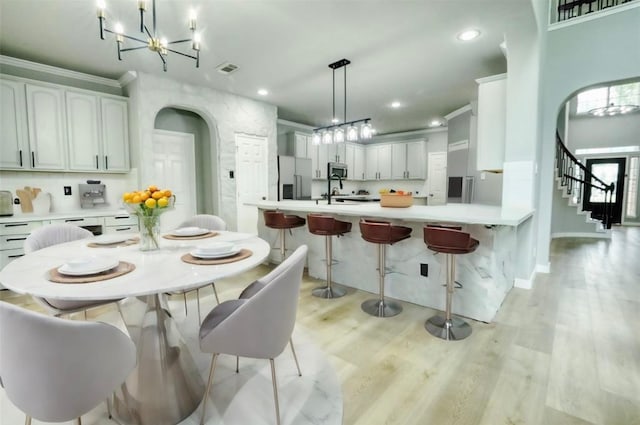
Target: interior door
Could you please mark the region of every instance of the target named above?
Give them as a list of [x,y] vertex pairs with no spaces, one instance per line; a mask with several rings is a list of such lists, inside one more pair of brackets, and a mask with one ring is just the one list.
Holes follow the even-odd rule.
[[194,134],[160,130],[154,130],[153,137],[153,148],[154,180],[150,182],[143,182],[143,184],[153,184],[165,189],[171,189],[175,197],[174,209],[164,213],[161,217],[161,231],[165,232],[176,228],[184,221],[196,214],[196,204],[197,206],[194,142]]
[[447,196],[447,152],[432,152],[428,154],[428,178],[427,182],[428,190],[428,205],[445,205]]
[[[599,159],[587,159],[586,164],[587,169],[596,177],[605,182],[607,185],[613,182],[615,186],[614,192],[612,196],[612,212],[611,223],[618,224],[622,222],[622,212],[626,158],[601,158]],[[589,186],[585,185],[583,201],[583,209],[591,212],[592,217],[598,219],[602,219],[604,214],[605,202],[605,192],[597,189],[593,189]],[[594,179],[592,184],[599,184]]]
[[235,138],[237,151],[236,160],[237,220],[237,231],[241,232],[258,234],[258,207],[245,205],[248,202],[255,202],[268,198],[268,175],[267,138],[236,133]]

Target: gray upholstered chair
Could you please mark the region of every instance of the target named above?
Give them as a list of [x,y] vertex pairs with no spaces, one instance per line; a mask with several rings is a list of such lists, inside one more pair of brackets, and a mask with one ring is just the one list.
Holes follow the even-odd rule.
[[[215,215],[199,214],[181,223],[177,228],[190,227],[197,227],[213,231],[220,230],[226,230],[226,224],[223,219]],[[172,295],[179,294],[183,294],[185,314],[186,316],[188,314],[186,293],[193,291],[193,289],[182,291],[175,291],[171,292]],[[200,324],[201,320],[199,290],[205,286],[210,285],[208,284],[195,289],[197,298],[198,318]],[[216,288],[214,282],[210,282],[217,304],[220,303]]]
[[32,417],[40,421],[61,422],[75,420],[80,424],[80,416],[88,412],[110,396],[113,391],[123,382],[136,364],[136,349],[130,338],[113,326],[104,323],[75,321],[46,316],[0,301],[0,375],[7,397],[13,404],[27,415],[25,424],[30,425]]
[[[92,238],[93,234],[87,230],[71,224],[52,224],[36,228],[26,239],[24,243],[24,250],[27,254],[50,246],[82,239]],[[51,315],[58,316],[83,311],[92,308],[119,301],[119,299],[92,301],[79,300],[75,301],[61,300],[49,298],[45,298],[33,297],[36,302],[44,307]]]
[[281,354],[290,340],[295,323],[300,288],[303,270],[308,249],[306,245],[301,245],[290,257],[286,259],[273,271],[267,275],[271,280],[265,285],[253,284],[255,292],[248,298],[226,301],[215,307],[204,320],[200,329],[200,347],[202,351],[213,353],[209,377],[202,404],[201,424],[203,424],[206,410],[206,403],[213,379],[217,357],[222,354],[270,360],[277,424],[280,425],[280,418],[274,358]]

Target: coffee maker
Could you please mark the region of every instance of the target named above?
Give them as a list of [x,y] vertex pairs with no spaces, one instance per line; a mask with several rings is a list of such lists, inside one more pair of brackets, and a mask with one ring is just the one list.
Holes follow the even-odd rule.
[[89,181],[85,184],[79,184],[79,191],[81,203],[81,208],[93,208],[97,205],[102,205],[106,204],[105,195],[105,185],[98,182]]

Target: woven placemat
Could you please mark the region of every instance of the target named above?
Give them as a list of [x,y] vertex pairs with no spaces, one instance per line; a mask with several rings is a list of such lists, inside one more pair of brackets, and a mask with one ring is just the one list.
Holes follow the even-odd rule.
[[177,236],[169,234],[163,235],[163,238],[173,240],[193,240],[209,238],[218,235],[218,232],[211,231],[202,235],[190,236]]
[[136,244],[140,241],[138,237],[134,237],[123,241],[117,242],[109,244],[100,244],[93,242],[87,244],[88,247],[95,248],[112,248],[131,245]]
[[90,275],[76,276],[65,275],[58,272],[57,267],[48,271],[48,280],[57,283],[69,284],[90,283],[111,279],[123,275],[132,271],[135,269],[135,265],[131,263],[123,261],[120,261],[117,267],[100,273]]
[[188,253],[183,255],[181,258],[181,260],[187,263],[201,265],[217,265],[231,263],[239,261],[247,258],[254,254],[250,249],[241,249],[241,251],[236,254],[232,256],[223,258],[215,259],[207,259],[199,258],[195,257]]

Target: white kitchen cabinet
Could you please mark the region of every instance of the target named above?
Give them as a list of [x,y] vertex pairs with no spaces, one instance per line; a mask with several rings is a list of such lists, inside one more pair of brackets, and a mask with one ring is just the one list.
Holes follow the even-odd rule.
[[477,141],[477,170],[501,171],[503,167],[505,150],[507,81],[506,74],[502,74],[475,80],[479,83],[478,96]]
[[26,222],[12,222],[0,224],[0,269],[13,260],[24,255],[24,242],[31,231],[41,226],[43,223],[39,221],[28,221]]
[[122,232],[135,232],[139,231],[138,220],[137,216],[133,215],[118,215],[114,216],[104,217],[105,228],[104,226],[103,232],[107,234],[112,234]]
[[392,179],[424,179],[426,176],[426,157],[425,152],[426,150],[424,141],[414,141],[410,142],[396,143],[392,145],[391,163],[392,171]]
[[345,163],[346,159],[346,143],[339,143],[335,144],[327,145],[327,158],[328,162],[332,162]]
[[66,91],[66,106],[67,128],[69,152],[69,169],[76,171],[96,171],[101,169],[101,161],[102,156],[100,139],[99,124],[99,100],[97,96],[78,92]]
[[352,143],[346,143],[345,150],[345,159],[348,169],[347,175],[349,180],[353,180],[360,181],[365,179],[365,149],[363,145]]
[[26,84],[26,95],[29,143],[30,150],[28,159],[32,169],[45,170],[63,170],[67,169],[66,158],[66,145],[64,100],[63,90],[31,84]]
[[101,97],[101,105],[102,141],[104,160],[103,167],[104,171],[111,172],[128,172],[130,168],[129,160],[128,110],[127,100],[103,97]]
[[367,180],[387,180],[391,179],[392,174],[391,170],[392,166],[392,145],[388,144],[378,144],[365,147],[366,169],[365,175]]
[[295,132],[291,134],[293,146],[293,153],[295,157],[306,158],[310,158],[309,154],[312,147],[311,144],[311,135],[299,132]]
[[317,146],[317,156],[318,178],[321,179],[327,179],[327,165],[329,161],[328,156],[328,145],[321,145],[323,144]]
[[0,80],[0,149],[0,168],[5,169],[22,169],[29,168],[29,153],[26,122],[25,87],[24,83],[6,80]]

